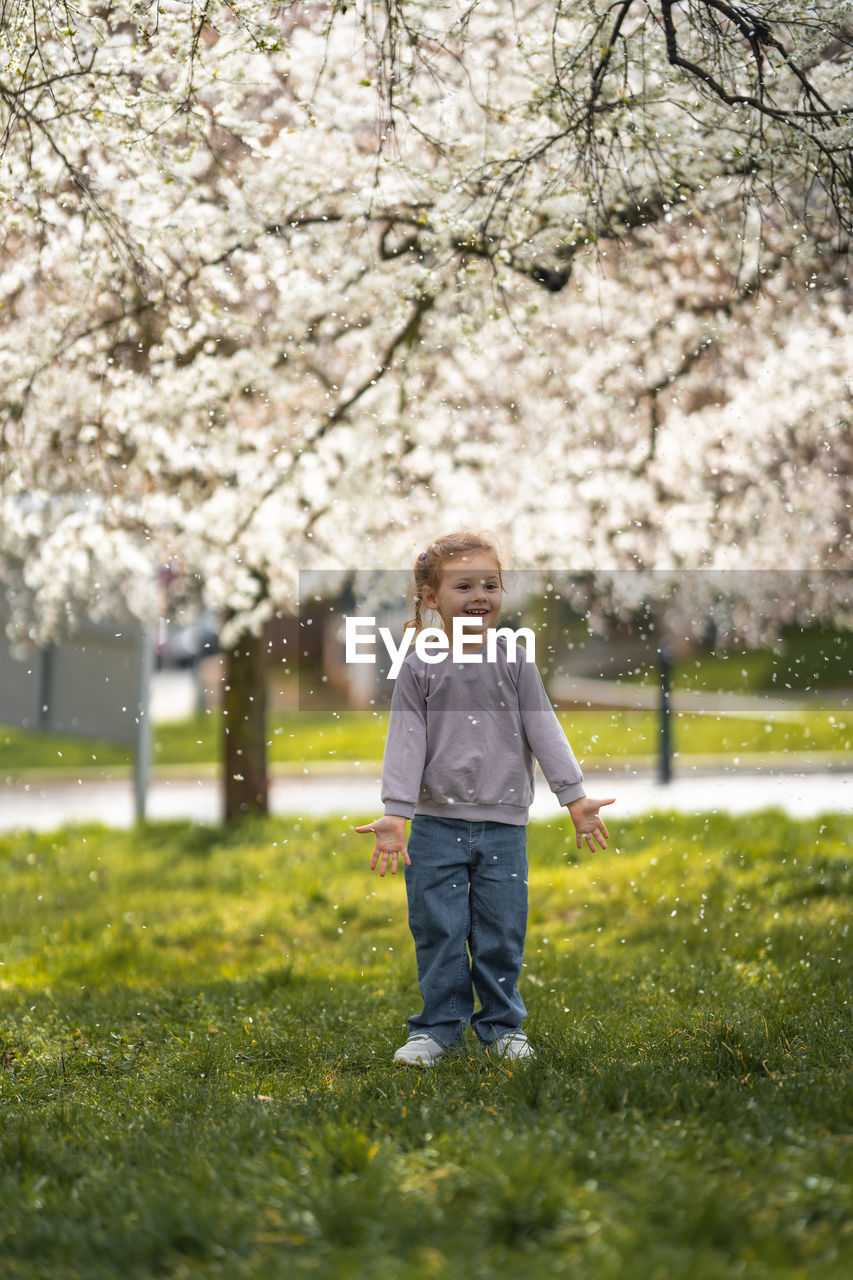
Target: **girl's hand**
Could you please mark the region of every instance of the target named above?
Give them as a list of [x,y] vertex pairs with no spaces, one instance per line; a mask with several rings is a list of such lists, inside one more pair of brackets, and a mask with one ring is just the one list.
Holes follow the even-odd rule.
[[376,838],[369,869],[374,870],[379,864],[379,874],[384,877],[390,861],[391,874],[396,875],[398,868],[398,859],[401,852],[406,865],[411,865],[405,842],[406,819],[392,815],[386,815],[369,824],[354,828],[359,833],[373,832]]
[[609,834],[605,824],[598,812],[601,807],[615,802],[615,798],[596,800],[590,797],[583,797],[567,805],[576,831],[576,843],[578,848],[582,848],[582,840],[586,839],[589,849],[595,851],[595,840],[601,849],[606,849],[606,842]]

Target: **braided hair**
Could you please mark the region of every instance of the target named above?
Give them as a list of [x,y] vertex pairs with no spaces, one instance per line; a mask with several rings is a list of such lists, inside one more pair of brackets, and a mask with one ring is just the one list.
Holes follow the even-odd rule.
[[413,565],[415,592],[415,616],[404,623],[404,630],[414,626],[416,634],[423,630],[426,624],[423,619],[424,604],[422,597],[422,588],[427,585],[435,592],[440,585],[442,569],[447,561],[470,552],[483,551],[493,554],[498,563],[498,574],[502,590],[504,586],[497,542],[490,535],[462,530],[453,532],[435,539],[418,556]]

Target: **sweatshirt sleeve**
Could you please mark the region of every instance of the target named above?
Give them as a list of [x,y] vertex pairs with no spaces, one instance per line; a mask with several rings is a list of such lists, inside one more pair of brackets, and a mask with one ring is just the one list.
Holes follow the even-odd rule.
[[529,745],[548,783],[561,805],[566,805],[585,795],[582,772],[546,692],[541,676],[535,663],[522,660],[518,666],[517,690],[523,729]]
[[421,783],[426,757],[426,703],[411,664],[404,662],[396,681],[392,696],[388,731],[383,758],[381,795],[385,814],[411,818],[420,795]]

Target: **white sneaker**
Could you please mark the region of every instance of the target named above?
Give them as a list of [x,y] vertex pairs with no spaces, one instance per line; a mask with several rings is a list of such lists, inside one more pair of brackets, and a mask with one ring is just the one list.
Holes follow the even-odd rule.
[[409,1064],[423,1066],[432,1066],[445,1052],[445,1047],[440,1044],[426,1034],[415,1034],[410,1037],[406,1044],[400,1047],[394,1054],[394,1061],[401,1064]]
[[529,1043],[525,1031],[519,1030],[497,1037],[489,1047],[491,1052],[505,1059],[532,1059],[535,1055],[533,1048]]

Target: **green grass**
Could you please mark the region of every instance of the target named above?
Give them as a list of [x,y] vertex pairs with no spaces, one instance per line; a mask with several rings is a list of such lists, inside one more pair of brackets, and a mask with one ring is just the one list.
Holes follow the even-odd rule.
[[849,689],[853,680],[853,631],[839,631],[829,628],[814,626],[806,628],[793,627],[785,630],[774,648],[744,651],[732,650],[706,653],[678,664],[673,685],[677,688],[701,688],[739,692],[786,694],[795,691]]
[[[766,718],[676,713],[673,719],[674,746],[680,756],[717,756],[729,764],[735,756],[750,755],[767,759],[793,753],[837,753],[846,762],[853,748],[853,720],[847,710],[825,707],[778,719],[770,709]],[[351,711],[340,714],[303,712],[273,713],[269,719],[269,758],[272,765],[378,764],[382,757],[387,723],[387,713]],[[625,760],[653,761],[657,750],[659,728],[656,713],[642,710],[604,710],[581,708],[560,715],[578,758],[592,766],[603,766]],[[33,769],[110,771],[129,767],[130,751],[118,745],[29,732],[8,726],[0,726],[0,777],[16,778]],[[220,755],[220,717],[209,711],[186,721],[156,725],[153,760],[156,767],[211,768]]]
[[[808,627],[793,626],[784,629],[773,645],[759,649],[702,649],[693,656],[679,658],[672,667],[672,684],[675,689],[760,695],[765,694],[788,696],[798,693],[849,691],[853,682],[853,631],[815,625]],[[630,658],[604,651],[607,676],[631,683],[656,684],[659,678],[654,644],[649,644],[644,653],[641,642]],[[589,638],[585,624],[578,620],[572,629],[562,631],[554,641],[554,649],[559,652],[569,634],[578,650],[583,651]]]
[[772,1278],[842,1279],[853,1264],[853,1030],[850,955],[853,817],[841,814],[801,823],[770,811],[745,817],[660,815],[615,826],[610,852],[579,856],[561,822],[530,827],[531,914],[523,984],[536,1062],[501,1065],[467,1047],[432,1071],[393,1069],[389,1059],[417,1002],[402,879],[378,880],[365,869],[370,845],[341,822],[274,821],[227,830],[169,823],[121,833],[94,827],[0,837],[0,1091],[0,1255],[10,1280],[224,1277],[419,1278],[566,1276],[574,1280]]
[[[853,632],[817,627],[786,629],[775,648],[705,652],[675,664],[672,681],[674,691],[768,695],[765,716],[679,713],[674,718],[675,748],[681,756],[719,756],[728,761],[734,753],[768,757],[794,753],[835,752],[846,759],[853,748],[853,722],[843,698],[853,684]],[[385,711],[329,710],[273,711],[269,717],[269,755],[272,765],[371,762],[381,761],[387,723]],[[129,748],[111,743],[28,732],[0,724],[0,777],[16,778],[31,770],[125,770],[132,760]],[[614,711],[577,707],[561,717],[578,756],[608,764],[627,758],[652,761],[657,751],[658,722],[655,712],[627,709]],[[182,721],[155,726],[154,763],[161,767],[210,767],[221,758],[221,722],[218,712],[210,711]],[[611,671],[626,685],[657,683],[657,670],[635,663],[624,671]],[[814,695],[818,690],[826,694],[826,703],[791,710],[790,697]],[[577,639],[587,637],[585,627],[578,624]]]

